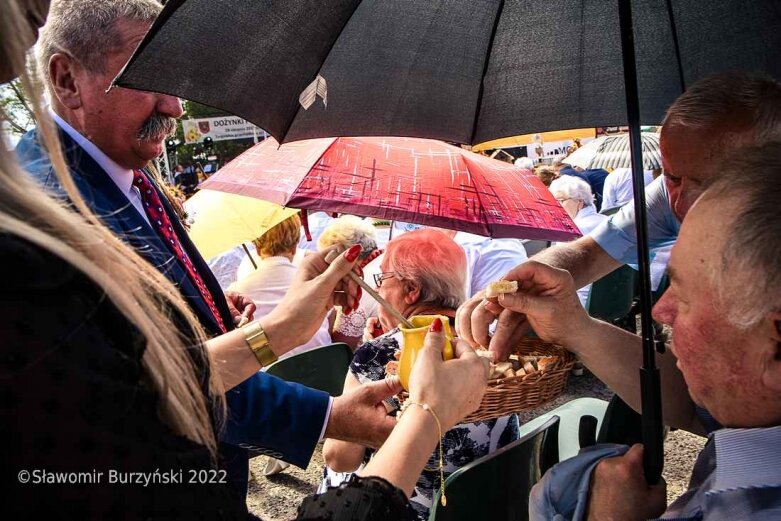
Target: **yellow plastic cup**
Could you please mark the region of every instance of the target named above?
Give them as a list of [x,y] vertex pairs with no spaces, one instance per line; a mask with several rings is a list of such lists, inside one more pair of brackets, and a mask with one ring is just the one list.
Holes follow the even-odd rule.
[[439,315],[419,315],[408,318],[414,327],[410,329],[400,326],[404,341],[398,368],[398,374],[404,389],[409,391],[409,379],[411,371],[419,351],[422,349],[426,335],[429,330],[431,325],[435,318],[441,318],[446,339],[443,355],[444,360],[449,360],[454,358],[454,353],[452,345],[452,334],[450,328],[448,317]]

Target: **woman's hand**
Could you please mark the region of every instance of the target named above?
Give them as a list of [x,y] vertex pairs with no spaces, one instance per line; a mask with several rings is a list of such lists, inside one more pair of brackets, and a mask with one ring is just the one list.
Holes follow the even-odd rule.
[[305,343],[314,335],[331,309],[337,304],[348,310],[357,307],[361,296],[361,288],[346,275],[353,269],[361,249],[360,244],[354,246],[340,254],[329,264],[325,259],[333,248],[306,256],[284,298],[267,316],[260,319],[275,352],[279,355],[298,345]]
[[433,322],[424,342],[424,346],[418,354],[410,376],[410,400],[417,403],[428,404],[439,417],[443,432],[449,429],[478,408],[486,389],[489,366],[488,360],[477,356],[469,345],[464,341],[454,339],[455,360],[444,361],[442,355],[445,343],[445,337],[440,319],[436,318]]
[[383,332],[381,324],[380,326],[379,318],[375,316],[376,317],[368,317],[363,333],[362,342],[365,343],[370,341],[379,336],[385,333]]

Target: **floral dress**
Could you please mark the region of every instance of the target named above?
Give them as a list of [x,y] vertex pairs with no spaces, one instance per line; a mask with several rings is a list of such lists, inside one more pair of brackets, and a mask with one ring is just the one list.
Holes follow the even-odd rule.
[[[456,470],[520,438],[518,418],[516,414],[479,422],[458,424],[444,434],[442,444],[446,478]],[[402,334],[397,328],[384,335],[364,344],[355,352],[350,368],[351,373],[362,383],[385,379],[385,365],[390,361],[395,360],[394,353],[401,348],[403,341]],[[418,480],[409,501],[419,520],[427,520],[434,496],[440,485],[439,471],[430,469],[438,469],[438,452],[435,450]],[[335,472],[326,466],[324,470],[324,478],[318,492],[323,492],[329,487],[338,486],[350,477],[352,473],[341,473]],[[367,449],[366,462],[373,451]],[[393,400],[398,410],[399,404],[395,397]]]

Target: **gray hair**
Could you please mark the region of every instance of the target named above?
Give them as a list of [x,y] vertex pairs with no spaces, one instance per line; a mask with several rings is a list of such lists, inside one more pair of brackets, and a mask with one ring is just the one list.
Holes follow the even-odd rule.
[[733,71],[709,76],[698,81],[686,90],[668,109],[663,126],[671,124],[700,129],[712,128],[717,125],[728,127],[731,121],[735,121],[739,124],[749,124],[754,133],[754,144],[758,145],[781,137],[781,83],[763,73],[753,72]]
[[355,216],[349,215],[344,215],[334,220],[323,232],[318,239],[317,244],[318,249],[322,250],[332,246],[337,245],[342,249],[346,249],[355,244],[360,244],[363,255],[377,249],[376,234],[374,226],[370,222]]
[[94,73],[105,73],[106,57],[120,48],[123,43],[115,30],[115,23],[122,19],[152,23],[163,8],[156,0],[52,0],[47,21],[41,32],[38,44],[38,62],[48,87],[49,81],[48,64],[51,57],[58,52],[69,55],[85,69]]
[[561,193],[567,198],[578,200],[582,202],[586,207],[594,205],[594,199],[590,184],[577,177],[568,175],[564,175],[553,180],[548,188],[552,194]]
[[514,161],[514,165],[520,168],[532,170],[534,169],[534,161],[530,158],[524,156],[519,158]]
[[[709,201],[734,201],[738,207],[737,215],[730,225],[722,250],[719,269],[709,275],[723,305],[727,309],[730,321],[737,327],[749,328],[760,322],[768,313],[781,310],[781,182],[781,140],[742,150],[740,155],[723,166],[723,175],[706,190],[698,204]],[[751,175],[751,182],[735,182],[736,174]]]

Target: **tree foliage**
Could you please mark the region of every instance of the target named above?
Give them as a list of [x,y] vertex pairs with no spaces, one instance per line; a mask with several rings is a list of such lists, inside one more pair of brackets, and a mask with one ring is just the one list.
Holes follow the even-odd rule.
[[7,130],[13,135],[20,136],[35,126],[35,122],[31,108],[21,83],[20,79],[16,79],[0,86],[0,105],[7,121]]

